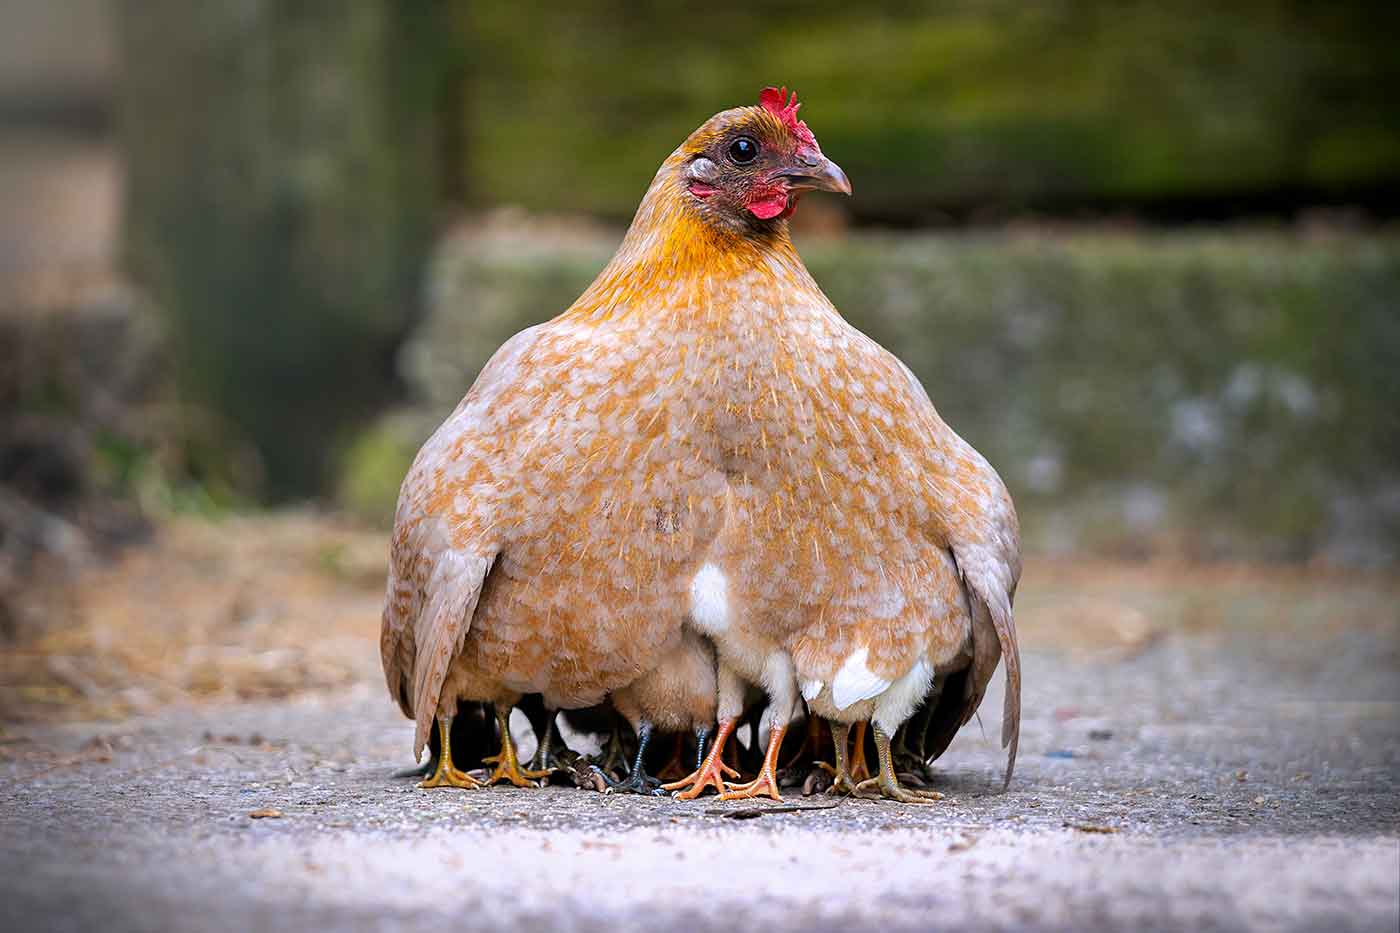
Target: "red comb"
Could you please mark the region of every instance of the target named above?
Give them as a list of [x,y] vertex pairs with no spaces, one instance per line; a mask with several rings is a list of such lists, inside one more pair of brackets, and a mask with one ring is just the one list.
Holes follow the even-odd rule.
[[760,93],[759,104],[784,124],[798,139],[805,147],[818,148],[815,138],[805,122],[797,120],[797,114],[801,105],[798,101],[796,92],[791,92],[790,98],[788,88],[767,87]]

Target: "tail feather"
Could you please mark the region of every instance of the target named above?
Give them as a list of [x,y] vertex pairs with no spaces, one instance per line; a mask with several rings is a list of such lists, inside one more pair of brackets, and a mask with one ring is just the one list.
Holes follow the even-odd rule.
[[997,633],[1005,666],[1005,685],[1002,734],[1002,744],[1008,751],[1003,790],[1009,788],[1015,765],[1018,750],[1021,714],[1021,677],[1019,648],[1008,598],[1006,604],[989,606],[992,621]]

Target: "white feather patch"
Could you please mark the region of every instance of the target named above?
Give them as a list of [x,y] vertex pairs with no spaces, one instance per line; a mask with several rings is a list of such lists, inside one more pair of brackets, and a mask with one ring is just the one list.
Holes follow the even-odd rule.
[[727,596],[727,579],[714,564],[706,563],[693,579],[691,589],[691,620],[695,627],[706,634],[714,636],[725,632],[729,625],[729,616]]
[[922,655],[909,671],[898,679],[876,701],[872,721],[891,737],[901,724],[910,717],[928,692],[933,679],[933,669]]
[[815,680],[804,681],[801,685],[801,692],[804,699],[809,702],[816,698],[821,692],[824,686],[824,681]]
[[843,710],[857,702],[877,696],[889,688],[891,681],[877,676],[867,667],[868,649],[863,646],[847,658],[832,682],[832,701],[837,710]]

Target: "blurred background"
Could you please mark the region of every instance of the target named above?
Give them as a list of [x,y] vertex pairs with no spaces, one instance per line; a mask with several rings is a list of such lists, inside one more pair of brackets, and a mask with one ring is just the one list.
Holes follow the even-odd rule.
[[775,83],[797,88],[822,147],[854,180],[855,198],[806,198],[796,217],[799,250],[843,314],[907,360],[949,421],[998,467],[1016,497],[1034,567],[1094,566],[1136,594],[1071,611],[1074,588],[1022,593],[1049,631],[1056,619],[1137,644],[1159,626],[1206,625],[1239,579],[1348,581],[1334,602],[1287,591],[1251,612],[1394,616],[1400,528],[1400,76],[1395,5],[1261,0],[708,4],[322,0],[0,0],[0,648],[0,717],[141,710],[172,696],[276,696],[309,685],[335,685],[371,672],[387,524],[409,459],[506,336],[562,311],[605,263],[658,164],[699,122]]

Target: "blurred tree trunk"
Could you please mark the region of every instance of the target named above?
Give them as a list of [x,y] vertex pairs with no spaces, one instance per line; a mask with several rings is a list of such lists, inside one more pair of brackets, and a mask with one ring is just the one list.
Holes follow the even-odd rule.
[[169,313],[187,386],[262,452],[268,492],[276,498],[315,492],[325,480],[336,448],[348,430],[397,393],[394,355],[414,316],[440,198],[459,176],[444,172],[443,157],[461,148],[442,136],[441,114],[464,70],[453,5],[442,0],[307,0],[291,3],[268,0],[126,0],[118,8],[125,76],[120,110],[127,167],[125,254],[129,270]]

